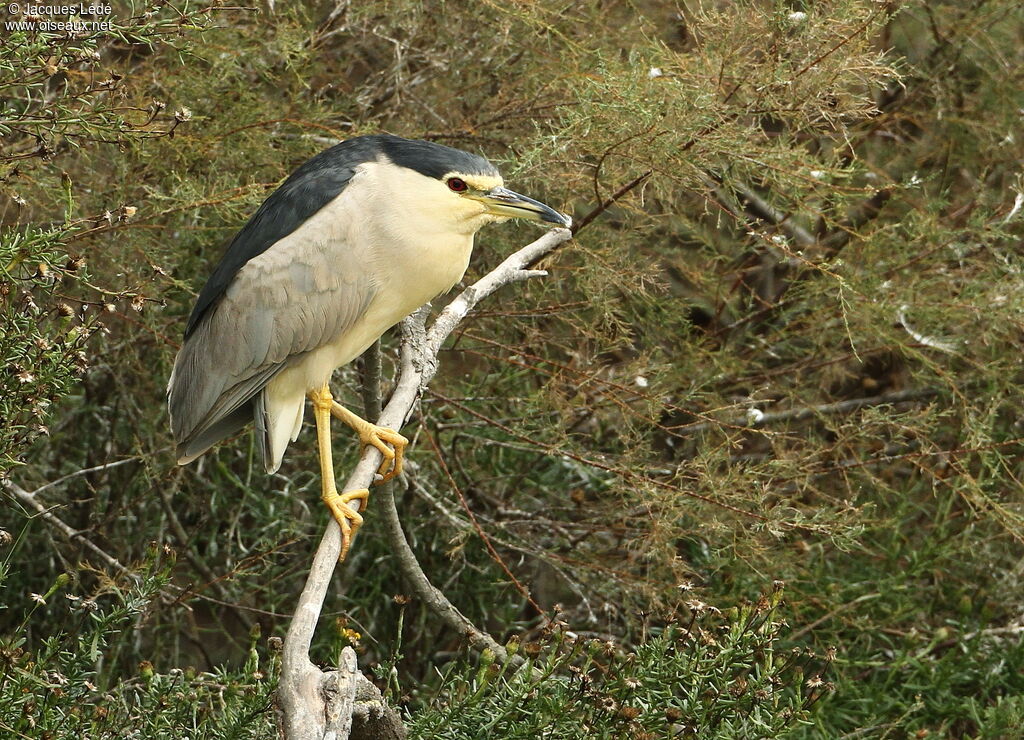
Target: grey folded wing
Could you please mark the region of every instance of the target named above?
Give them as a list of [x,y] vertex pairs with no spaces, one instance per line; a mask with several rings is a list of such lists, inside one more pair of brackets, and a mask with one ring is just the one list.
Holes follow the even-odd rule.
[[282,240],[241,267],[219,299],[191,330],[176,358],[168,389],[168,403],[179,462],[186,463],[247,424],[263,403],[261,392],[276,374],[307,353],[332,341],[350,328],[363,315],[375,292],[359,261],[358,246],[307,240],[301,232]]

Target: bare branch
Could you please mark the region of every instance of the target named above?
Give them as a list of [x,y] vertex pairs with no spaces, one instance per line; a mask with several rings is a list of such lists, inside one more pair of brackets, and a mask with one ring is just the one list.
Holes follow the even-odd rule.
[[67,481],[83,475],[87,475],[92,473],[101,472],[135,461],[142,459],[140,456],[134,456],[75,471],[49,482],[30,492],[24,492],[33,497],[46,490],[60,485]]
[[603,201],[574,225],[572,228],[573,235],[577,233],[587,226],[605,211],[632,190],[648,179],[654,170],[648,170],[620,188],[608,198]]
[[851,399],[838,402],[765,413],[751,408],[745,415],[718,422],[703,422],[681,427],[675,430],[676,436],[691,436],[711,429],[730,428],[735,430],[759,428],[781,421],[800,421],[817,416],[848,413],[871,406],[900,403],[928,398],[939,395],[939,390],[931,388],[887,392],[877,396]]
[[[811,233],[794,221],[791,215],[778,210],[749,187],[741,183],[732,183],[731,186],[741,198],[748,213],[779,228],[802,249],[810,248],[816,244],[817,240]],[[723,199],[726,194],[716,187],[716,191]]]
[[[546,274],[528,268],[573,236],[567,229],[554,229],[514,253],[481,279],[464,290],[441,311],[427,330],[426,325],[427,308],[422,309],[403,322],[403,342],[399,376],[392,396],[376,423],[399,431],[410,416],[423,388],[434,376],[438,367],[438,355],[445,340],[475,306],[503,286]],[[348,737],[348,732],[330,726],[331,707],[338,697],[324,692],[325,681],[335,681],[334,672],[324,674],[309,660],[309,649],[341,548],[340,528],[331,520],[315,554],[311,568],[284,643],[281,676],[278,695],[284,717],[285,735],[289,738],[320,738],[332,731],[338,740]],[[501,657],[506,657],[504,649],[489,636],[479,631],[429,583],[415,559],[399,526],[393,495],[384,489],[385,519],[394,543],[406,543],[398,548],[400,565],[421,598],[475,644],[488,647]],[[382,459],[380,452],[368,446],[342,489],[346,491],[369,486]],[[356,670],[357,682],[362,676]]]
[[4,485],[20,500],[28,506],[35,510],[42,519],[61,532],[70,540],[80,541],[83,545],[103,561],[107,566],[112,568],[120,575],[128,576],[134,580],[139,580],[139,575],[134,572],[83,535],[80,531],[76,530],[58,517],[48,508],[36,499],[36,494],[42,490],[50,487],[57,482],[47,484],[34,491],[30,492],[9,480],[5,480]]

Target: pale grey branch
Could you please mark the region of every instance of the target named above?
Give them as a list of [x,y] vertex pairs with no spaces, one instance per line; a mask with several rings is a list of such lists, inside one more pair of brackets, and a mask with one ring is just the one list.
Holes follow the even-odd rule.
[[[349,737],[348,731],[330,726],[331,709],[338,701],[338,695],[324,691],[325,681],[337,682],[336,672],[323,673],[309,660],[309,649],[341,548],[340,528],[331,520],[315,554],[311,568],[284,643],[278,698],[282,709],[286,737],[290,739],[324,738],[331,737],[340,740]],[[376,423],[399,431],[411,414],[423,388],[438,370],[438,355],[446,339],[471,310],[482,300],[506,285],[542,275],[544,271],[527,268],[572,237],[567,229],[554,229],[514,253],[477,282],[465,289],[441,311],[427,330],[426,325],[427,308],[421,309],[403,322],[403,342],[399,375],[391,397]],[[386,485],[383,493],[385,520],[404,575],[430,607],[477,646],[490,648],[502,658],[507,657],[503,648],[489,636],[477,629],[428,582],[401,531],[393,496]],[[368,446],[341,491],[368,487],[382,459],[380,452]],[[363,676],[355,670],[356,682]]]

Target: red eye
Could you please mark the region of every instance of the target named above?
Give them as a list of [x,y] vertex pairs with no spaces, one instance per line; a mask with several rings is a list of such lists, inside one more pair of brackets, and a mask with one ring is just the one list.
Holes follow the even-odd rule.
[[467,183],[458,177],[452,177],[447,180],[447,184],[450,190],[457,192],[464,192],[469,189]]

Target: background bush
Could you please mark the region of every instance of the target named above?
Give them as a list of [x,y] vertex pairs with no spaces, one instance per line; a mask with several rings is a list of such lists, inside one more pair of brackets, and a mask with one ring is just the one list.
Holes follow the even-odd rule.
[[[608,738],[690,731],[725,737],[1013,737],[1023,718],[1021,400],[1024,13],[1017,2],[784,2],[424,3],[401,1],[275,7],[114,5],[115,31],[78,34],[9,31],[0,49],[1,312],[0,455],[6,494],[0,723],[27,736],[134,731],[137,736],[273,737],[274,655],[263,638],[282,634],[326,518],[308,429],[275,476],[262,473],[247,433],[182,469],[174,465],[163,400],[166,377],[194,296],[229,237],[290,170],[337,139],[382,130],[480,151],[500,165],[510,185],[581,217],[631,183],[637,183],[544,264],[551,278],[505,291],[462,328],[410,429],[412,473],[399,503],[409,538],[435,585],[496,638],[536,646],[543,687],[465,655],[462,640],[404,592],[372,509],[330,602],[315,652],[328,664],[357,632],[361,661],[406,709],[413,734],[471,738],[488,715],[508,738],[540,722]],[[481,274],[536,232],[512,223],[482,232],[468,279]],[[355,460],[355,444],[339,430],[339,469]],[[701,660],[672,659],[672,646],[703,645]],[[775,580],[786,582],[785,601],[758,607]],[[358,401],[356,374],[339,374],[340,395]],[[772,622],[747,635],[752,612]],[[490,556],[471,515],[503,561]]]

